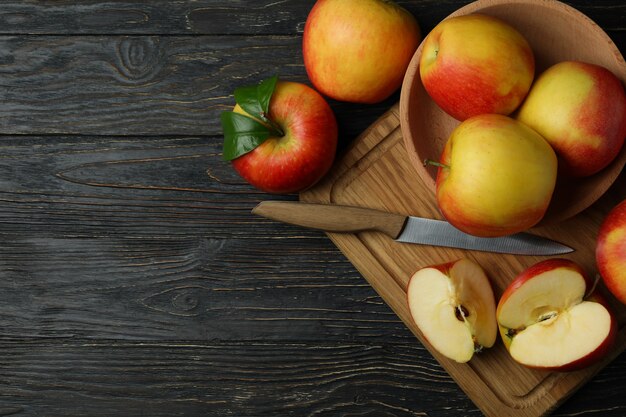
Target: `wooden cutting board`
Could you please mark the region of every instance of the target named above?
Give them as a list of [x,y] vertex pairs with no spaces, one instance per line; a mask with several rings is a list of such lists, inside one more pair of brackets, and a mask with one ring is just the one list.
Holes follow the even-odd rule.
[[[356,233],[328,233],[330,238],[406,325],[427,348],[464,391],[487,416],[539,416],[548,414],[626,348],[626,307],[610,298],[618,318],[619,332],[614,350],[603,362],[586,369],[570,373],[562,373],[531,370],[515,363],[509,356],[500,339],[494,347],[476,355],[468,364],[459,364],[439,355],[425,340],[410,316],[406,296],[407,283],[412,274],[421,267],[445,262],[467,256],[482,265],[491,279],[496,297],[500,296],[510,281],[525,268],[548,257],[516,256],[398,243],[377,232]],[[300,195],[301,201],[354,205],[425,217],[440,218],[433,193],[421,181],[415,169],[411,166],[404,147],[396,105],[365,131],[336,163],[331,173],[320,183]],[[601,222],[610,209],[625,197],[626,179],[623,173],[610,190],[596,204],[577,216],[558,224],[533,229],[534,233],[558,240],[576,249],[574,253],[563,256],[579,263],[593,276],[596,272],[594,252],[596,235]]]

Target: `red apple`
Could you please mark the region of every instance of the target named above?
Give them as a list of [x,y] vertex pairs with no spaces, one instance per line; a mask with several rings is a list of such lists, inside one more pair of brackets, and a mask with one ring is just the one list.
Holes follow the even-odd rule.
[[[324,98],[312,88],[302,83],[278,81],[269,104],[268,118],[281,128],[285,135],[271,137],[251,151],[233,160],[232,164],[234,168],[246,181],[263,191],[280,194],[298,192],[311,186],[323,177],[331,167],[335,157],[338,138],[338,131],[336,119],[332,110]],[[236,113],[247,114],[238,104],[234,109]]]
[[386,99],[399,88],[409,63],[421,39],[420,31],[416,20],[409,12],[392,1],[386,0],[318,0],[310,12],[306,21],[303,37],[303,55],[305,67],[310,80],[316,89],[327,96],[337,100],[359,103],[375,103]]
[[557,158],[549,144],[537,133],[525,125],[507,116],[492,114],[484,114],[467,119],[454,129],[441,155],[436,183],[436,196],[439,208],[444,217],[457,228],[472,235],[487,237],[510,235],[527,229],[537,224],[543,217],[549,205],[555,187],[557,174]]
[[497,324],[495,318],[495,300],[491,285],[483,269],[477,263],[465,258],[456,261],[420,269],[410,279],[407,290],[408,304],[413,319],[428,342],[440,353],[446,357],[461,363],[469,361],[476,352],[494,345],[497,337]]
[[424,40],[420,61],[420,77],[425,90],[438,106],[453,117],[461,121],[480,114],[491,113],[509,115],[518,107],[528,92],[533,81],[535,65],[534,56],[530,46],[525,38],[509,24],[493,17],[479,14],[472,14],[445,19],[434,28]]
[[563,371],[577,370],[593,364],[605,356],[612,347],[617,331],[617,323],[607,304],[598,293],[590,297],[585,294],[594,287],[594,283],[579,265],[567,259],[549,259],[531,266],[515,278],[505,290],[498,304],[496,315],[501,337],[512,358],[521,364],[533,368]]
[[539,133],[552,145],[560,159],[559,164],[565,174],[576,177],[585,177],[595,174],[607,166],[619,154],[626,136],[626,95],[621,82],[612,72],[600,66],[584,62],[566,61],[554,65],[541,74],[534,83],[526,99],[519,109],[518,119],[531,127]]
[[624,200],[610,211],[604,220],[599,230],[596,249],[596,262],[600,273],[606,286],[617,299],[626,305],[626,200]]

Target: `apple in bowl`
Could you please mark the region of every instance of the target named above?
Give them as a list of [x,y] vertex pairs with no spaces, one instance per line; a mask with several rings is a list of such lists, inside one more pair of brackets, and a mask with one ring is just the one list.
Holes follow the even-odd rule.
[[577,61],[564,61],[553,65],[539,75],[519,109],[516,118],[540,133],[554,148],[559,158],[559,162],[562,172],[573,177],[587,177],[597,173],[610,164],[619,154],[626,136],[626,94],[620,79],[607,69],[598,65]]
[[462,121],[479,114],[492,113],[509,115],[518,107],[529,91],[534,77],[535,65],[534,54],[528,42],[523,35],[509,24],[497,18],[477,13],[449,18],[442,21],[427,35],[423,43],[419,65],[419,74],[424,88],[435,103],[443,110],[456,119]]
[[495,318],[495,299],[489,279],[482,268],[474,262],[465,257],[452,262],[419,269],[410,279],[407,290],[408,304],[412,318],[426,339],[434,349],[446,357],[460,363],[468,362],[476,352],[493,346],[497,338],[497,326]]
[[516,277],[504,291],[498,303],[496,314],[500,334],[505,346],[513,359],[519,363],[528,367],[548,370],[565,371],[577,370],[591,365],[604,357],[611,349],[617,333],[617,322],[606,301],[597,293],[593,292],[594,283],[579,265],[568,259],[555,258],[539,262],[528,268]]

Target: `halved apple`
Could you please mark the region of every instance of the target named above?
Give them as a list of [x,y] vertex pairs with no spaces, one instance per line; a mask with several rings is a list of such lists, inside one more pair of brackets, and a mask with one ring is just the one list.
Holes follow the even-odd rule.
[[594,289],[594,283],[579,265],[570,260],[554,258],[539,262],[524,271],[514,279],[504,292],[498,304],[496,315],[501,337],[512,358],[516,361],[528,367],[562,371],[569,371],[583,368],[592,364],[603,357],[611,347],[615,338],[617,324],[607,304],[599,294],[586,295]]
[[422,268],[411,277],[407,288],[408,304],[413,319],[428,342],[439,352],[446,357],[461,363],[468,362],[476,351],[493,346],[497,337],[497,325],[495,317],[496,304],[492,288],[488,278],[483,269],[477,263],[465,258],[444,264]]

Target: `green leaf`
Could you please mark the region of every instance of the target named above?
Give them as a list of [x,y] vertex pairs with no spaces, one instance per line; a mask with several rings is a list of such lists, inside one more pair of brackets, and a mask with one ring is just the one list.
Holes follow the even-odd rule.
[[236,103],[247,113],[246,115],[232,112],[224,112],[220,115],[224,134],[223,159],[229,161],[237,158],[251,151],[271,136],[283,136],[282,128],[268,118],[269,104],[278,80],[278,75],[262,81],[258,85],[239,87],[234,92]]
[[224,133],[223,156],[223,160],[230,161],[250,152],[270,137],[270,131],[268,127],[253,119],[245,115],[229,111],[226,111],[221,113],[221,122]]
[[262,81],[257,85],[240,87],[235,90],[234,94],[236,103],[252,117],[267,122],[268,120],[267,115],[271,98],[278,80],[278,76],[274,76]]

